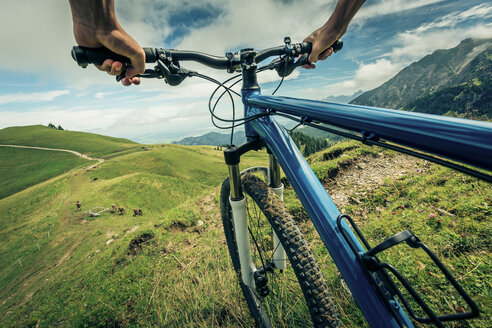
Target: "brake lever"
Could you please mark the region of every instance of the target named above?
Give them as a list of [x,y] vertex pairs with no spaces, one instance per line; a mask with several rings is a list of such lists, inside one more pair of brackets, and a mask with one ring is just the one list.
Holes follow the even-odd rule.
[[[294,61],[294,57],[290,56],[286,56],[273,60],[269,65],[269,69],[275,69],[280,77],[285,77],[291,74],[297,67],[305,65],[310,63],[308,59],[310,54],[305,53]],[[333,53],[335,53],[341,50],[343,46],[343,40],[338,40],[332,45]],[[290,42],[289,38],[286,43]],[[287,62],[284,61],[287,60]]]
[[[153,69],[146,69],[144,73],[135,75],[135,77],[146,78],[153,78],[162,79],[163,77],[161,73],[157,70]],[[120,75],[116,76],[116,81],[119,82],[125,77],[126,77],[126,72],[122,72]]]
[[[268,65],[269,69],[275,69],[280,77],[285,77],[291,74],[294,69],[303,64],[299,64],[301,57],[296,61],[295,62],[294,57],[288,56],[286,56],[275,59]],[[307,61],[307,57],[306,55],[305,61]]]
[[[187,69],[181,68],[177,66],[172,63],[168,66],[159,60],[156,65],[154,69],[146,69],[144,73],[136,75],[137,77],[146,78],[150,78],[165,79],[168,84],[172,86],[176,86],[180,84],[186,77],[190,76],[195,76],[196,72]],[[116,77],[116,81],[119,82],[125,77],[125,71]]]

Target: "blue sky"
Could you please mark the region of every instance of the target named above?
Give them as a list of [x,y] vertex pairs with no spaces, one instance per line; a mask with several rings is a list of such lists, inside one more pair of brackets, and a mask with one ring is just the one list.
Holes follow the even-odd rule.
[[[68,2],[60,0],[19,0],[13,1],[1,0],[0,25],[0,129],[8,126],[55,123],[71,130],[86,131],[147,142],[154,141],[168,142],[186,136],[199,135],[216,130],[211,124],[206,105],[214,86],[197,78],[186,80],[180,87],[171,87],[160,81],[144,80],[140,86],[124,87],[114,82],[114,78],[93,68],[81,69],[72,61],[69,54],[74,41],[71,29],[71,18]],[[368,0],[356,16],[344,38],[344,50],[318,65],[316,70],[299,70],[286,80],[277,94],[314,99],[320,99],[334,95],[349,95],[361,89],[367,91],[382,84],[407,65],[440,48],[451,48],[467,37],[492,37],[492,4],[483,1],[401,0]],[[332,0],[249,0],[214,0],[198,1],[176,0],[159,1],[155,0],[116,0],[117,16],[122,26],[143,46],[163,47],[196,50],[220,55],[246,47],[260,49],[281,44],[284,36],[289,36],[298,43],[327,20],[336,2]],[[272,92],[279,80],[273,72],[267,72],[259,79],[264,93]],[[225,79],[229,75],[195,65],[186,66],[219,79]],[[230,107],[224,106],[220,109],[226,116]]]

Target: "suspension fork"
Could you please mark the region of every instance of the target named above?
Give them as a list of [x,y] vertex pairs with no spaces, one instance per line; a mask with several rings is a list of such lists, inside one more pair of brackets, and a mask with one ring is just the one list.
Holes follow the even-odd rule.
[[[241,173],[239,168],[240,156],[250,150],[259,150],[263,145],[259,139],[251,139],[251,140],[237,147],[233,146],[228,148],[224,151],[224,155],[229,172],[230,194],[229,201],[231,205],[235,236],[241,268],[241,277],[243,282],[248,286],[254,288],[254,274],[257,270],[251,258],[250,239],[246,214],[246,200],[242,191],[241,178]],[[265,177],[269,185],[282,201],[284,187],[281,180],[279,163],[273,154],[269,151],[269,167]],[[273,231],[274,250],[273,259],[273,263],[277,269],[284,269],[286,262],[286,253],[277,236]],[[267,168],[251,168],[246,171],[263,171]]]
[[254,278],[255,266],[252,261],[250,245],[249,233],[246,214],[246,199],[243,194],[242,190],[240,168],[239,170],[240,156],[250,150],[257,150],[261,148],[262,144],[259,139],[254,139],[243,144],[237,147],[232,145],[224,151],[225,161],[228,167],[229,173],[230,193],[229,201],[231,206],[234,228],[235,238],[237,246],[241,269],[241,277],[244,284],[252,288],[255,288]]
[[[269,185],[283,203],[283,196],[284,186],[282,182],[281,183],[280,165],[272,152],[268,148],[269,160]],[[284,249],[275,231],[273,231],[274,251],[273,258],[273,262],[276,268],[282,270],[286,267],[286,254]]]

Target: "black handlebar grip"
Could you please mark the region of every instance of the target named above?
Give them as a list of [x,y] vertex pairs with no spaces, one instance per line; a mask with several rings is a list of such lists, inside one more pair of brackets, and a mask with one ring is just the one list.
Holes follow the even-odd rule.
[[341,40],[337,40],[331,47],[333,48],[333,52],[335,53],[339,51],[343,48],[343,41]]
[[[341,40],[337,40],[332,44],[331,48],[333,48],[333,52],[335,53],[339,51],[343,48],[343,41]],[[301,44],[302,52],[303,53],[311,53],[312,49],[312,44],[306,42]]]
[[72,50],[72,58],[77,62],[79,66],[83,67],[87,67],[88,64],[102,65],[106,59],[110,59],[124,63],[130,63],[130,59],[115,53],[108,49],[104,47],[96,48],[89,48],[78,46],[74,46]]
[[[104,47],[94,48],[90,48],[79,46],[74,46],[71,53],[72,57],[78,64],[80,66],[85,68],[88,64],[92,64],[101,65],[106,59],[110,59],[121,62],[125,64],[129,64],[131,62],[129,58],[115,53],[108,49]],[[153,63],[157,60],[157,56],[156,52],[154,48],[144,48],[145,55],[145,59],[147,63]]]

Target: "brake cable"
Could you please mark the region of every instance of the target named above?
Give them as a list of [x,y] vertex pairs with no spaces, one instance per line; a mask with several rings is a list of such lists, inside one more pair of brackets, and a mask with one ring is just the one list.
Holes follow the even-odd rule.
[[[228,86],[225,84],[241,76],[240,74],[234,76],[221,83],[221,82],[211,77],[186,69],[180,67],[178,62],[164,61],[158,58],[157,65],[152,69],[146,69],[144,73],[137,75],[142,78],[151,78],[164,79],[166,83],[172,86],[177,86],[187,77],[191,77],[195,76],[218,85],[212,93],[209,99],[208,105],[212,123],[216,128],[223,129],[231,129],[231,144],[233,144],[234,129],[254,120],[260,117],[270,115],[270,112],[263,113],[237,119],[235,116],[235,103],[232,93],[240,97],[242,96],[231,88],[243,80],[241,79]],[[219,117],[215,113],[218,104],[225,94],[228,93],[232,106],[232,120]],[[262,72],[268,69],[271,70],[275,69],[280,73],[279,65],[285,64],[283,72],[286,72],[290,57],[284,56],[273,61],[269,64],[257,69],[257,73]],[[212,108],[212,99],[220,88],[225,89],[217,99]],[[223,122],[232,123],[230,126],[221,126],[216,123],[215,120]],[[284,75],[272,94],[276,93],[284,81]],[[117,82],[125,77],[125,72],[116,77]]]

